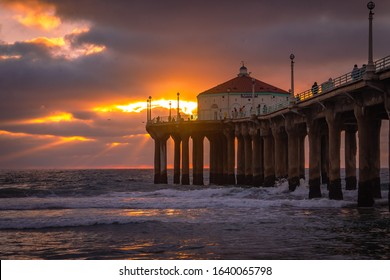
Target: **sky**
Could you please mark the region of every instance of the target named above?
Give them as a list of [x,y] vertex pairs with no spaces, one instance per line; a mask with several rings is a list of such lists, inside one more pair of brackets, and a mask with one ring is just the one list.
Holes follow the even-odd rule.
[[[146,99],[152,95],[153,116],[168,115],[169,99],[175,108],[177,92],[180,92],[181,111],[195,112],[197,94],[237,76],[242,60],[253,77],[286,90],[290,89],[290,53],[295,54],[295,92],[300,92],[310,88],[314,81],[321,82],[344,74],[352,70],[353,65],[367,63],[368,43],[368,17],[367,0],[322,1],[252,0],[243,1],[219,0],[210,1],[148,0],[139,1],[109,0],[0,0],[0,168],[147,168],[153,166],[154,142],[145,131]],[[376,0],[374,20],[374,60],[390,55],[390,0]],[[172,164],[172,156],[168,153],[168,162]]]

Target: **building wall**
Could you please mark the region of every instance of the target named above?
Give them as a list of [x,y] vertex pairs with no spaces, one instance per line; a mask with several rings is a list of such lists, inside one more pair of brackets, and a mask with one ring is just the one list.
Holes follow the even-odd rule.
[[289,99],[289,95],[276,93],[255,93],[253,100],[252,97],[252,93],[222,93],[218,94],[203,94],[198,97],[198,120],[216,120],[228,118],[233,118],[248,117],[253,114],[259,115],[264,114],[268,111],[270,107],[281,103],[288,102]]

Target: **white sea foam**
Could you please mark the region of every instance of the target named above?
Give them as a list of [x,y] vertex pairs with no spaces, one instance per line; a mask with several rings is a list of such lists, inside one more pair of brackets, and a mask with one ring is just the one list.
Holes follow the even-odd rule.
[[[156,189],[149,183],[139,186],[140,182],[128,180],[126,176],[118,183],[112,183],[112,179],[100,181],[104,177],[97,176],[98,181],[90,183],[89,178],[94,174],[87,172],[86,176],[81,183],[72,181],[72,174],[65,174],[71,183],[68,187],[61,181],[58,188],[49,186],[38,187],[34,186],[31,190],[39,192],[27,193],[27,197],[0,198],[0,229],[31,228],[82,226],[98,224],[122,224],[146,222],[211,223],[279,223],[285,216],[284,222],[289,221],[291,216],[305,215],[309,212],[356,206],[357,191],[344,191],[344,201],[329,200],[326,186],[322,186],[321,190],[324,197],[317,199],[308,199],[309,188],[306,181],[301,180],[301,185],[293,192],[289,192],[287,180],[278,181],[274,188],[246,188],[231,186],[224,187],[210,186],[196,188],[191,187],[168,185],[162,189]],[[30,191],[29,188],[21,188],[15,183],[13,187],[19,195],[25,195],[24,191]],[[376,202],[386,204],[387,199],[383,199]],[[383,197],[387,197],[387,191],[383,191]],[[42,178],[49,178],[48,173]]]
[[[201,189],[188,190],[166,189],[143,192],[113,192],[105,195],[78,197],[59,197],[55,196],[41,197],[5,198],[1,199],[0,209],[2,213],[0,220],[0,228],[36,228],[66,226],[73,226],[101,224],[144,222],[150,221],[191,222],[203,223],[214,222],[226,222],[226,216],[230,222],[247,220],[251,222],[256,219],[271,220],[277,218],[277,214],[289,209],[315,209],[338,208],[356,206],[357,191],[344,191],[344,201],[328,200],[326,187],[322,186],[323,198],[313,199],[308,199],[308,188],[304,183],[293,192],[289,192],[287,183],[283,182],[273,188],[208,187]],[[388,200],[382,199],[377,202],[385,204]],[[383,191],[383,197],[387,197],[387,191]]]

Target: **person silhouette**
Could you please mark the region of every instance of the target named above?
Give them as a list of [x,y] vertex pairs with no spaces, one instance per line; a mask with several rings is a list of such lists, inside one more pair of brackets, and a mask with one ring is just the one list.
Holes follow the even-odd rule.
[[358,64],[355,64],[351,73],[352,80],[354,81],[358,79],[360,74],[360,71],[357,65]]
[[313,82],[315,83],[312,85],[312,94],[314,95],[318,93],[318,87],[317,82]]

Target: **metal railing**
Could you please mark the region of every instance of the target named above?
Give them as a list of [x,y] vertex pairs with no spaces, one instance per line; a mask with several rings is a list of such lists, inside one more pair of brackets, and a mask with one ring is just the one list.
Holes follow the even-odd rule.
[[[296,95],[296,101],[299,102],[313,97],[319,94],[324,93],[339,87],[358,81],[362,80],[365,73],[365,66],[357,70],[359,71],[354,70],[343,75],[333,79],[329,79],[329,80],[323,83],[316,88],[312,86],[312,89],[307,90]],[[375,66],[375,71],[376,73],[390,68],[390,55],[389,55],[374,62]]]
[[376,61],[375,62],[376,72],[379,72],[387,69],[390,68],[390,55],[388,56],[387,56],[383,58]]
[[288,107],[290,103],[290,102],[289,98],[288,100],[278,103],[267,106],[265,111],[263,115],[269,114],[274,112]]
[[334,89],[354,82],[362,80],[365,72],[365,68],[363,66],[362,68],[349,72],[333,79],[331,78],[327,81],[322,83],[319,85],[315,85],[310,89],[307,90],[296,95],[296,102],[300,102],[311,98],[323,93],[328,92]]
[[153,124],[172,123],[178,123],[182,122],[195,121],[197,120],[197,114],[194,114],[190,115],[181,115],[178,120],[177,116],[158,116],[147,121],[148,124]]

